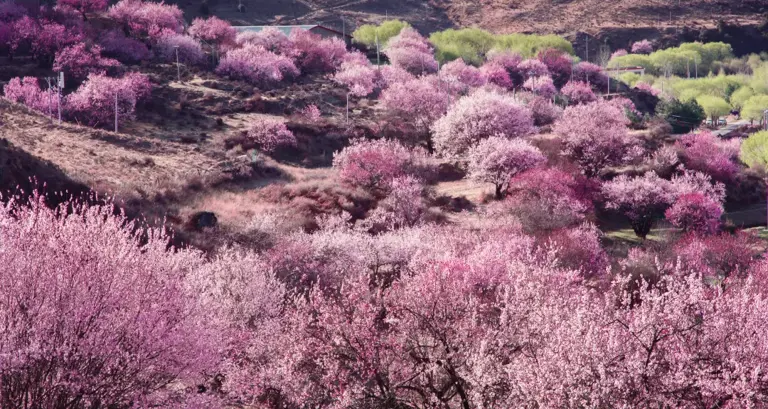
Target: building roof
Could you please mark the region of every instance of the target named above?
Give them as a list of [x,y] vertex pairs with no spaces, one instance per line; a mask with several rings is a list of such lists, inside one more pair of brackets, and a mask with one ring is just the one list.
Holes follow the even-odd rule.
[[[315,24],[308,25],[294,25],[276,26],[272,25],[254,26],[232,26],[238,32],[250,31],[254,31],[258,32],[263,30],[267,28],[275,28],[279,30],[288,35],[295,29],[307,30],[308,31],[314,29],[320,29],[328,31],[335,33],[339,35],[343,35],[343,33],[336,30],[321,25]],[[352,37],[347,34],[346,37]]]

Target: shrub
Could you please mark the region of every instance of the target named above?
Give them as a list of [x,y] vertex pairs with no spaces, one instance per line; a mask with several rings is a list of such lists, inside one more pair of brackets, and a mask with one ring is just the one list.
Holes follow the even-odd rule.
[[436,121],[433,125],[432,129],[436,150],[447,157],[460,155],[473,145],[483,139],[493,136],[511,138],[529,135],[536,131],[530,111],[510,96],[483,90],[479,90],[460,99],[447,111],[446,115]]
[[167,251],[168,238],[157,231],[149,231],[144,240],[133,234],[135,225],[109,207],[88,207],[80,203],[69,202],[56,209],[46,209],[41,198],[35,196],[29,208],[13,200],[0,210],[2,250],[0,256],[3,265],[0,276],[4,284],[0,290],[0,319],[5,323],[0,338],[0,378],[4,380],[0,406],[15,407],[21,402],[34,407],[57,408],[64,402],[73,408],[108,407],[128,407],[138,401],[150,401],[154,393],[174,382],[193,384],[201,381],[202,371],[211,371],[216,360],[213,334],[205,324],[206,317],[192,290],[191,274],[203,261],[198,254],[189,250]]
[[289,58],[285,56],[275,54],[259,46],[247,45],[240,49],[229,51],[221,60],[216,70],[217,74],[227,75],[233,78],[245,80],[260,87],[270,87],[280,82],[284,79],[298,76],[300,72]]
[[120,63],[116,60],[108,58],[104,58],[100,56],[101,48],[95,45],[88,48],[84,42],[68,47],[56,53],[53,68],[56,71],[63,71],[67,77],[76,80],[81,80],[87,77],[91,73],[105,73],[107,69],[120,66]]
[[41,90],[37,77],[29,77],[19,78],[18,77],[11,79],[3,88],[5,98],[24,105],[30,108],[43,113],[57,112],[58,108],[58,95],[51,90]]
[[410,73],[417,75],[436,72],[438,65],[433,55],[433,51],[427,40],[420,35],[417,31],[411,28],[404,28],[399,34],[390,40],[384,52],[392,64],[404,69]]
[[339,67],[347,53],[345,41],[335,37],[329,38],[323,38],[318,35],[302,29],[293,29],[289,37],[295,48],[295,58],[296,66],[304,72],[330,72],[335,70]]
[[247,138],[249,142],[256,145],[262,150],[268,152],[272,152],[282,146],[294,146],[297,142],[295,136],[286,126],[282,120],[270,117],[259,117],[249,122],[247,132]]
[[673,132],[678,133],[687,133],[698,127],[706,117],[704,110],[695,100],[684,101],[674,100],[662,100],[657,107],[656,111],[659,116],[667,120],[673,128]]
[[742,161],[751,167],[756,168],[768,168],[768,131],[762,131],[750,135],[742,144],[741,149],[740,157]]
[[692,193],[680,196],[669,209],[666,210],[665,216],[670,223],[686,232],[693,232],[701,234],[714,234],[719,230],[720,220],[723,213],[723,208],[721,204],[701,193]]
[[681,137],[677,144],[680,146],[684,164],[688,169],[697,170],[711,175],[714,179],[722,181],[732,181],[739,172],[739,166],[737,162],[741,146],[741,139],[733,139],[726,141],[709,132],[701,132],[697,133],[687,134]]
[[545,163],[546,159],[539,149],[527,142],[519,139],[514,140],[498,137],[490,137],[479,142],[468,151],[468,177],[475,181],[494,184],[496,199],[501,199],[506,192],[506,188],[511,178],[518,174]]
[[634,54],[649,54],[653,51],[653,47],[650,41],[646,39],[639,41],[632,44],[631,51]]
[[177,48],[179,62],[184,64],[195,65],[200,64],[205,61],[205,55],[199,42],[190,36],[179,34],[165,34],[160,37],[153,49],[156,58],[161,61],[169,63],[176,62]]
[[150,52],[146,45],[142,42],[125,36],[120,30],[111,30],[99,37],[99,43],[101,47],[102,54],[115,59],[123,63],[138,63],[147,59],[150,57]]
[[349,185],[375,191],[389,191],[393,180],[408,175],[419,177],[424,175],[428,170],[425,164],[426,154],[418,149],[409,149],[392,140],[377,140],[373,141],[359,140],[354,140],[351,145],[336,153],[333,160],[333,167],[338,170],[341,180]]
[[563,95],[567,98],[570,104],[583,104],[593,102],[597,100],[597,98],[593,92],[589,84],[585,82],[575,82],[571,81],[564,86],[561,91]]
[[354,41],[364,45],[370,49],[375,49],[378,40],[378,46],[381,48],[386,47],[390,39],[398,35],[405,28],[411,27],[407,22],[396,20],[387,20],[378,25],[365,24],[356,29],[352,34]]
[[491,49],[495,45],[496,39],[492,34],[484,30],[473,28],[459,29],[461,30],[449,29],[439,32],[433,32],[430,36],[430,42],[436,46],[436,55],[442,64],[459,58],[472,64],[479,65],[483,62],[485,56]]
[[122,25],[127,32],[130,32],[133,37],[142,38],[158,39],[161,36],[169,34],[169,32],[176,33],[182,33],[184,25],[183,12],[175,5],[161,3],[147,2],[140,0],[121,0],[109,8],[108,15]]
[[597,101],[589,104],[573,106],[566,108],[561,118],[555,123],[554,131],[561,139],[564,146],[563,153],[574,161],[585,175],[589,177],[595,177],[607,167],[622,165],[642,155],[642,150],[639,145],[639,141],[628,134],[627,119],[622,109],[606,101]]
[[73,93],[67,96],[64,105],[66,115],[70,120],[93,127],[107,127],[113,124],[115,119],[115,97],[117,96],[118,102],[117,106],[118,120],[121,121],[133,119],[137,102],[147,98],[151,90],[151,86],[147,77],[141,74],[132,73],[120,78],[111,78],[98,74],[90,74],[84,83]]
[[236,37],[237,33],[230,23],[213,16],[206,19],[198,18],[194,19],[188,31],[191,36],[201,41],[220,46],[226,46],[235,44]]

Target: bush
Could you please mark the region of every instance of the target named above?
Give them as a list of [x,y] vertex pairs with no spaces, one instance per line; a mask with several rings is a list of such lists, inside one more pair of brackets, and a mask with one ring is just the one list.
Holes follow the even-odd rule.
[[249,142],[256,145],[262,150],[268,152],[272,152],[282,146],[295,146],[297,142],[293,133],[288,129],[283,121],[279,119],[268,117],[260,117],[250,121],[248,125],[247,134],[247,138]]
[[674,133],[687,133],[698,127],[706,117],[704,110],[695,100],[682,101],[674,99],[675,100],[662,100],[658,105],[656,110],[658,115],[668,121],[672,127]]
[[197,65],[205,62],[205,55],[199,42],[193,38],[189,36],[178,34],[167,34],[160,37],[153,49],[156,59],[166,63],[175,63],[178,49],[178,58],[180,63],[191,65]]
[[270,52],[260,46],[247,45],[242,48],[228,52],[221,60],[216,70],[217,74],[227,75],[233,78],[247,81],[257,86],[267,88],[273,86],[287,78],[297,77],[300,73],[290,58]]
[[99,37],[99,42],[103,55],[114,58],[123,63],[130,64],[138,63],[147,59],[150,57],[150,52],[146,45],[142,42],[125,36],[120,30],[112,30]]
[[481,89],[460,99],[447,111],[446,115],[435,122],[432,129],[436,150],[446,156],[457,156],[462,154],[473,145],[482,140],[492,136],[507,138],[514,138],[532,134],[536,131],[530,111],[510,96],[499,94]]
[[402,29],[410,27],[409,23],[398,20],[387,20],[378,25],[366,24],[356,29],[352,34],[354,41],[364,45],[370,49],[375,49],[377,38],[379,47],[381,48],[385,48],[390,39],[398,35],[402,30]]
[[137,73],[131,73],[121,78],[111,78],[98,74],[90,74],[84,83],[73,93],[66,97],[64,108],[67,118],[78,123],[96,127],[111,127],[115,119],[115,95],[118,100],[117,108],[119,121],[134,119],[136,103],[147,98],[151,91],[151,86],[147,77]]
[[436,48],[435,52],[438,59],[442,64],[456,59],[461,59],[475,65],[480,65],[484,60],[486,54],[496,45],[496,39],[494,35],[484,30],[473,28],[467,28],[458,30],[453,29],[449,29],[439,32],[435,32],[430,35],[430,41]]

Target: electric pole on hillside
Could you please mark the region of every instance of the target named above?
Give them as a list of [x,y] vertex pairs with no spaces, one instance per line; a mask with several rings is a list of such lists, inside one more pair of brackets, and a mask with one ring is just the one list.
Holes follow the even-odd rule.
[[114,132],[117,133],[118,131],[118,94],[116,90],[114,98],[114,111],[115,115],[114,120]]
[[585,59],[588,63],[589,61],[589,36],[586,32],[585,34],[586,38],[586,57]]
[[376,49],[377,61],[377,67],[381,68],[380,67],[380,50],[378,32],[378,27],[375,32]]
[[61,112],[61,108],[62,90],[64,87],[64,72],[62,71],[63,72],[59,72],[58,85],[57,90],[58,104],[58,121],[60,125],[62,120]]
[[48,86],[47,95],[48,93],[48,115],[53,123],[52,103],[53,103],[52,99],[53,95],[53,88],[52,81],[56,79],[57,78],[51,77],[46,77],[46,81]]
[[177,80],[180,84],[180,72],[179,53],[179,45],[175,46],[174,45],[176,57],[177,73]]

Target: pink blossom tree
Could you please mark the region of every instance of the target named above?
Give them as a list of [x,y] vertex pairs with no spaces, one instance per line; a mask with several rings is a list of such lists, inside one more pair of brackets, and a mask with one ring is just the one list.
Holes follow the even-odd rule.
[[585,223],[576,227],[556,231],[549,235],[545,243],[552,248],[556,249],[560,265],[579,271],[586,281],[597,281],[604,278],[609,270],[610,260],[600,242],[601,232],[597,227],[589,223]]
[[389,65],[385,65],[378,68],[381,75],[379,80],[380,82],[380,88],[384,89],[398,83],[404,83],[417,78],[417,77],[399,66]]
[[434,57],[432,48],[428,41],[412,28],[406,27],[396,36],[390,39],[383,51],[393,65],[398,66],[415,75],[436,72],[438,67],[437,61]]
[[107,0],[57,0],[57,6],[67,6],[72,8],[78,11],[85,18],[87,13],[91,13],[95,12],[104,11],[107,7]]
[[487,79],[479,69],[470,65],[467,65],[463,60],[459,58],[443,65],[440,70],[441,79],[448,81],[455,81],[463,86],[467,90],[485,85]]
[[184,25],[183,13],[177,5],[173,4],[168,4],[139,0],[121,0],[110,7],[107,15],[122,25],[126,31],[136,38],[147,38],[155,40],[164,35],[172,33],[182,33]]
[[134,64],[146,60],[150,57],[150,52],[146,45],[142,42],[132,38],[126,37],[122,31],[118,30],[112,30],[102,35],[98,39],[102,54],[108,57],[114,58],[123,63],[130,64]]
[[537,57],[547,68],[549,74],[557,88],[561,88],[563,86],[570,80],[573,62],[571,57],[563,51],[554,48],[550,48],[540,52]]
[[424,197],[424,193],[425,189],[422,181],[412,176],[409,175],[393,179],[390,184],[390,188],[387,197],[378,203],[376,209],[374,209],[366,220],[367,223],[375,228],[379,226],[389,230],[397,229],[407,227],[413,227],[423,222],[423,219],[428,210],[428,206]]
[[607,167],[620,165],[642,156],[642,150],[639,145],[639,141],[628,134],[627,119],[622,110],[606,101],[597,101],[592,103],[568,107],[554,126],[554,131],[561,139],[564,146],[563,153],[574,161],[587,177],[595,177]]
[[585,82],[575,82],[571,81],[564,86],[561,91],[566,98],[568,98],[569,103],[573,105],[584,104],[596,101],[597,99],[589,84]]
[[[740,278],[746,278],[758,260],[760,255],[757,237],[745,231],[740,231],[735,234],[723,233],[712,235],[688,234],[674,245],[674,253],[679,259],[685,270],[698,274],[707,279],[722,280],[729,277]],[[760,263],[763,269],[765,263]]]
[[236,44],[235,43],[237,33],[229,22],[222,20],[214,16],[205,19],[199,18],[194,19],[188,30],[190,35],[195,38],[206,43],[215,45],[219,47],[225,47]]
[[675,201],[675,194],[669,181],[662,179],[653,172],[648,172],[644,176],[632,177],[621,175],[603,185],[602,192],[605,197],[607,208],[620,211],[629,218],[633,229],[637,236],[644,239],[650,231],[655,220],[663,215],[665,210]]
[[523,57],[516,53],[508,51],[503,51],[493,50],[487,54],[487,64],[502,66],[507,72],[512,83],[512,87],[516,87],[522,85],[524,78],[523,72],[519,67]]
[[720,226],[720,220],[723,213],[723,208],[721,204],[709,197],[701,193],[689,193],[679,197],[670,208],[666,210],[665,215],[666,219],[675,226],[680,228],[686,232],[694,232],[702,234],[713,234],[717,232]]
[[296,66],[304,72],[331,72],[337,69],[341,64],[347,53],[345,42],[337,37],[323,38],[318,35],[306,30],[300,29],[293,29],[289,37],[294,47],[294,57]]
[[55,53],[67,46],[82,42],[83,36],[79,30],[67,28],[66,26],[52,21],[42,19],[38,20],[28,16],[24,16],[12,23],[11,28],[10,48],[11,52],[16,52],[21,49],[27,49],[37,58],[49,64],[53,59]]
[[24,105],[34,110],[44,113],[54,113],[58,108],[58,95],[50,89],[42,90],[36,77],[25,77],[21,78],[17,77],[12,79],[5,85],[3,90],[5,98]]
[[535,77],[549,76],[549,71],[547,67],[544,63],[537,59],[528,59],[519,63],[516,68],[523,75],[523,79],[526,80]]
[[494,136],[480,141],[468,150],[468,177],[473,180],[484,183],[492,183],[495,188],[495,199],[502,199],[511,178],[518,174],[545,163],[546,159],[539,149],[522,139],[508,139]]
[[740,151],[741,139],[737,138],[724,140],[707,131],[703,132],[687,134],[681,137],[677,144],[680,149],[684,165],[689,169],[697,170],[708,174],[716,180],[726,182],[731,181],[735,178],[739,171],[738,159]]
[[393,117],[395,121],[400,121],[413,127],[413,137],[416,142],[425,142],[428,151],[433,152],[433,143],[430,133],[430,128],[435,121],[446,113],[453,99],[450,95],[441,88],[441,84],[426,77],[422,77],[405,82],[399,82],[395,83],[383,91],[380,100],[383,106]]
[[483,139],[493,136],[503,137],[507,139],[529,135],[536,131],[530,111],[510,96],[484,90],[479,90],[458,100],[448,111],[445,116],[439,119],[433,124],[432,129],[436,150],[446,156],[454,156],[462,154],[473,145]]
[[505,89],[513,89],[514,84],[506,67],[500,63],[494,62],[489,62],[480,67],[480,71],[486,79],[487,83],[495,85]]
[[611,54],[611,59],[628,55],[628,53],[626,49],[618,49]]
[[580,62],[574,66],[571,81],[585,82],[593,85],[599,89],[604,90],[608,84],[609,78],[600,66],[589,62]]
[[355,61],[343,62],[338,72],[333,77],[334,81],[347,87],[351,94],[361,97],[367,96],[373,92],[379,82],[379,78],[380,72],[366,61],[363,63],[359,63]]
[[543,98],[548,99],[552,98],[557,92],[557,90],[552,80],[549,76],[542,76],[540,77],[532,77],[527,79],[523,84],[523,88],[524,88],[532,92],[536,95]]
[[271,87],[287,78],[299,76],[299,71],[290,58],[270,52],[260,46],[245,45],[245,47],[228,52],[221,60],[216,70],[217,74],[226,75],[238,79],[245,80],[261,87]]
[[151,91],[151,85],[145,75],[137,73],[130,73],[121,78],[110,78],[100,74],[90,74],[83,84],[73,93],[66,97],[64,105],[64,113],[69,120],[82,124],[95,127],[106,127],[112,125],[115,118],[115,100],[117,96],[117,116],[119,121],[134,119],[136,104],[149,96]]
[[293,133],[287,127],[283,121],[279,119],[270,117],[260,117],[250,121],[247,132],[247,140],[251,143],[257,145],[262,151],[271,152],[282,146],[291,146],[296,145],[297,141]]
[[199,64],[205,61],[205,54],[200,43],[192,37],[185,35],[173,33],[167,33],[160,36],[153,48],[154,55],[157,60],[168,63],[176,62],[177,49],[179,62],[184,64],[195,65]]
[[245,31],[237,34],[236,38],[236,42],[240,47],[247,45],[260,46],[269,51],[279,55],[292,56],[297,52],[293,41],[282,31],[274,27],[267,27],[260,31]]
[[339,171],[339,176],[344,183],[375,191],[388,191],[394,179],[410,175],[418,177],[429,172],[429,167],[426,163],[426,154],[420,149],[410,149],[393,140],[354,140],[352,144],[334,155],[333,167]]
[[563,113],[563,109],[556,105],[546,98],[540,97],[534,97],[528,102],[527,106],[531,110],[535,126],[542,126],[554,123]]
[[57,71],[63,71],[67,77],[77,80],[82,80],[92,73],[104,73],[111,68],[119,67],[120,63],[115,59],[101,57],[101,47],[94,45],[89,47],[84,43],[80,43],[67,47],[56,53],[54,61],[53,69]]
[[634,54],[649,54],[653,52],[653,45],[649,40],[645,39],[644,40],[638,41],[632,44],[631,51]]
[[637,89],[643,92],[650,94],[654,96],[658,96],[660,93],[660,91],[654,88],[654,87],[647,83],[642,81],[640,81],[635,84],[635,89]]
[[200,255],[191,250],[167,251],[168,237],[151,229],[143,240],[133,233],[135,225],[122,216],[116,216],[113,207],[88,207],[82,203],[68,202],[56,209],[45,208],[42,197],[34,197],[28,207],[14,199],[0,209],[2,251],[0,255],[3,267],[0,276],[4,284],[0,290],[0,319],[4,324],[0,339],[0,404],[4,407],[127,407],[138,402],[156,400],[154,395],[171,383],[180,382],[194,385],[202,381],[202,373],[213,370],[217,360],[213,333],[204,324],[206,315],[197,300],[190,277],[203,261]]

